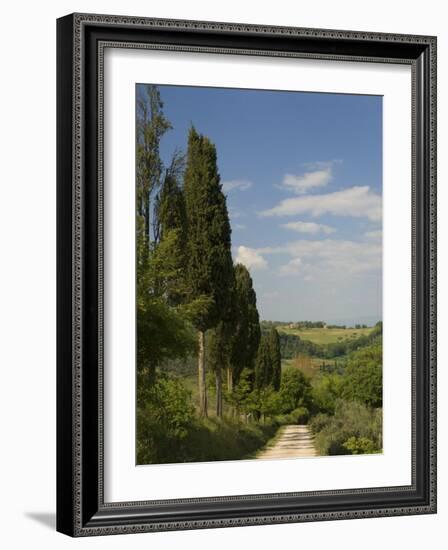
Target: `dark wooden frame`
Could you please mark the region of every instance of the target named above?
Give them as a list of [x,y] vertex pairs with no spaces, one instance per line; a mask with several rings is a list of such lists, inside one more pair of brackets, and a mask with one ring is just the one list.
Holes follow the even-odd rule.
[[[436,38],[432,37],[204,22],[167,20],[84,14],[73,14],[57,21],[57,192],[58,271],[57,436],[57,530],[72,536],[79,536],[291,522],[432,513],[436,510],[436,295]],[[102,472],[102,196],[102,55],[105,47],[151,48],[274,56],[409,64],[412,68],[412,103],[413,144],[412,151],[413,222],[412,247],[413,251],[412,388],[412,485],[403,487],[236,496],[163,501],[129,502],[112,504],[104,502]]]

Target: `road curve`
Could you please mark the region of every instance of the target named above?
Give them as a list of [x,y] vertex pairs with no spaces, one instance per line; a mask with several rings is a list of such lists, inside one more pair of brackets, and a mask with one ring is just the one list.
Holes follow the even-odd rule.
[[256,459],[275,459],[286,458],[309,457],[319,456],[318,455],[313,442],[313,437],[307,425],[287,425],[281,428],[278,436],[271,445],[269,445],[257,455]]

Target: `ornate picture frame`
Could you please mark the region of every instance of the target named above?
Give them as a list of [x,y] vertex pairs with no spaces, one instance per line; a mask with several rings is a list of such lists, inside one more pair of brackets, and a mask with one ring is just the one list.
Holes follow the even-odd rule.
[[[58,276],[57,426],[57,530],[71,536],[82,536],[342,519],[436,513],[436,37],[191,21],[85,14],[72,14],[57,20],[57,232]],[[412,309],[412,397],[412,468],[410,485],[224,496],[180,498],[165,500],[152,499],[151,490],[144,501],[106,502],[104,496],[104,290],[103,285],[104,217],[104,50],[109,47],[242,55],[352,62],[409,65],[412,72],[412,110],[409,114],[412,126]]]

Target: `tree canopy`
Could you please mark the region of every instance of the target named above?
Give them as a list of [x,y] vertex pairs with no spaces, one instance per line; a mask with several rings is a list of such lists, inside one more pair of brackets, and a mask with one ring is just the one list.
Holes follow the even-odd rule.
[[241,264],[236,264],[235,269],[235,295],[236,321],[234,325],[234,334],[232,339],[231,362],[233,379],[234,383],[238,383],[241,373],[245,368],[253,374],[255,366],[255,361],[261,337],[261,333],[257,305],[256,294],[253,286],[253,282],[249,272],[245,266]]

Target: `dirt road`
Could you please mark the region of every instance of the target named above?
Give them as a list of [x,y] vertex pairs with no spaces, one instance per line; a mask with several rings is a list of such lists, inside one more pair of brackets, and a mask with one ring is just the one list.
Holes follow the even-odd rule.
[[272,444],[260,452],[257,459],[275,459],[284,458],[309,457],[318,456],[313,441],[313,437],[307,425],[287,425],[282,428],[278,436]]

